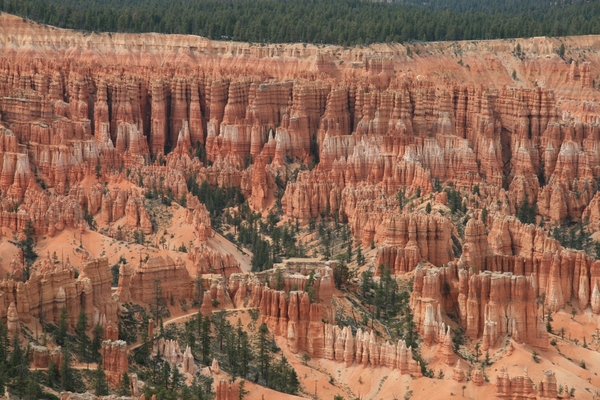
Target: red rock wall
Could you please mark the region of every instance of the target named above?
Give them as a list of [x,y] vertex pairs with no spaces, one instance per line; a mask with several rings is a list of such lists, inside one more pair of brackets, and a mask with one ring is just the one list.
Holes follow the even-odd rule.
[[217,383],[215,383],[216,388],[215,389],[216,396],[215,399],[218,400],[239,400],[239,384],[236,382],[230,383],[226,380],[222,379]]
[[[331,53],[311,48],[255,48],[240,44],[223,45],[199,39],[207,56],[192,52],[178,58],[153,59],[142,44],[135,56],[123,59],[111,53],[108,43],[117,40],[104,35],[93,43],[71,32],[72,45],[90,49],[72,56],[64,66],[39,57],[40,50],[6,52],[0,65],[0,113],[5,124],[1,186],[13,202],[23,203],[33,169],[59,195],[65,195],[100,163],[107,171],[123,168],[142,174],[147,187],[146,177],[157,173],[174,178],[167,183],[177,197],[185,195],[185,174],[160,167],[146,171],[149,160],[177,149],[178,158],[171,157],[169,167],[175,170],[184,165],[211,184],[242,186],[258,210],[266,206],[271,188],[263,170],[265,164],[281,165],[284,156],[296,157],[308,164],[318,153],[321,163],[287,188],[283,203],[286,215],[303,219],[315,218],[328,209],[354,222],[354,212],[369,212],[353,198],[370,192],[390,197],[403,187],[413,194],[419,187],[423,196],[431,192],[432,179],[462,185],[505,186],[511,194],[509,202],[512,208],[526,197],[537,202],[540,215],[556,223],[567,217],[580,219],[592,197],[600,162],[594,143],[598,140],[595,105],[588,101],[579,110],[568,103],[558,106],[557,98],[587,96],[596,64],[563,65],[552,59],[525,74],[537,79],[536,73],[546,79],[546,87],[516,88],[503,85],[513,83],[498,65],[485,67],[473,58],[467,75],[461,67],[449,68],[445,61],[445,72],[466,84],[442,82],[428,70],[440,60],[432,57],[412,61],[415,73],[396,73],[406,60],[398,56],[400,50],[390,48],[387,57],[368,49],[359,54],[351,51],[338,56],[349,62],[331,64]],[[18,50],[20,37],[35,37],[42,47],[55,42],[57,33],[22,24],[18,19],[3,15],[5,31],[12,32]],[[197,142],[205,143],[208,157],[216,168],[205,168],[182,156]],[[369,224],[360,218],[352,224],[360,241],[370,241]],[[236,68],[223,64],[213,71],[206,57],[218,57],[229,53]],[[56,215],[72,215],[66,225],[81,220],[81,211],[55,210]],[[255,161],[264,156],[252,173],[243,170],[251,156]],[[27,143],[29,159],[20,160],[18,145]],[[45,226],[64,223],[46,220],[35,225],[45,235]],[[287,54],[283,62],[268,61],[269,54]],[[6,216],[1,223],[17,225],[16,216]],[[577,118],[561,118],[563,105]],[[499,72],[498,78],[489,80],[488,71]],[[98,211],[97,203],[86,204],[92,212]],[[562,88],[581,88],[577,93]],[[121,42],[113,42],[113,48],[122,47]],[[160,51],[171,54],[159,44]]]
[[101,353],[102,357],[102,366],[105,372],[109,384],[113,386],[118,386],[121,381],[123,373],[128,371],[128,363],[126,342],[119,340],[114,341],[110,340],[102,341]]
[[166,259],[159,257],[151,258],[135,268],[129,282],[129,289],[125,286],[127,283],[123,281],[123,287],[119,287],[120,291],[129,291],[132,302],[140,302],[148,304],[154,301],[154,281],[158,279],[162,290],[163,298],[167,300],[173,299],[176,300],[192,298],[193,292],[193,283],[183,261],[178,258],[174,260],[167,256]]
[[89,317],[89,325],[94,326],[100,321],[101,315],[106,321],[117,322],[117,306],[111,297],[110,283],[112,279],[108,259],[102,258],[84,263],[78,279],[74,279],[74,269],[68,265],[64,268],[60,265],[56,266],[49,260],[43,263],[39,270],[33,272],[30,279],[25,283],[7,279],[0,281],[0,290],[3,301],[0,305],[0,315],[4,317],[11,302],[15,303],[20,319],[25,322],[29,322],[32,317],[48,322],[57,323],[63,306],[67,308],[70,326],[74,327],[81,309],[85,310]]

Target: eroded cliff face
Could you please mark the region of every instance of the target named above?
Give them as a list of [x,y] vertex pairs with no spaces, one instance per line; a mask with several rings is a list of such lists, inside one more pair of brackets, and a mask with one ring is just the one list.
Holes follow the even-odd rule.
[[110,287],[111,277],[107,258],[94,260],[84,263],[81,273],[75,279],[75,270],[70,264],[62,265],[58,263],[54,264],[49,258],[42,264],[47,268],[34,271],[29,280],[23,282],[8,278],[0,281],[0,316],[7,317],[11,329],[11,322],[15,323],[13,330],[17,330],[18,321],[29,322],[34,318],[47,322],[57,324],[59,320],[62,308],[66,307],[69,318],[68,322],[70,329],[74,328],[77,322],[77,317],[82,309],[87,313],[89,326],[95,326],[99,324],[116,324],[117,318],[117,303],[112,299]]
[[[499,211],[511,215],[524,199],[537,204],[539,216],[553,223],[584,218],[597,225],[593,199],[599,170],[597,93],[592,84],[598,58],[594,51],[578,64],[568,64],[553,53],[559,42],[551,39],[518,40],[526,57],[522,60],[511,54],[512,45],[501,41],[424,45],[418,56],[407,57],[403,45],[379,45],[361,49],[291,45],[258,47],[244,44],[212,42],[198,37],[150,35],[83,35],[46,28],[3,14],[0,95],[2,169],[1,178],[3,216],[0,224],[21,231],[29,218],[39,234],[51,234],[65,226],[77,226],[87,208],[93,215],[100,211],[108,223],[127,213],[127,226],[153,232],[144,208],[134,193],[107,193],[79,182],[96,174],[98,166],[107,177],[122,170],[128,179],[150,187],[159,182],[177,198],[187,195],[186,181],[190,176],[224,186],[241,186],[257,211],[271,205],[274,188],[273,181],[287,160],[294,158],[307,165],[319,159],[314,170],[301,172],[287,186],[282,201],[285,216],[307,221],[329,211],[350,224],[356,243],[392,244],[390,235],[397,218],[393,196],[403,187],[407,196],[429,196],[437,184],[453,183],[459,188],[478,186],[483,203],[497,197],[504,202]],[[400,269],[414,269],[412,258],[421,256],[437,264],[447,262],[447,238],[443,236],[442,250],[432,256],[418,243],[419,252],[407,257]],[[565,39],[573,56],[597,45],[598,37]],[[202,165],[190,150],[201,143],[211,166]],[[447,231],[442,222],[429,223],[428,229]],[[522,81],[512,81],[511,67],[519,71]],[[461,52],[461,64],[448,53]],[[14,211],[16,203],[30,218]],[[40,189],[40,185],[52,189],[53,196]],[[396,253],[404,244],[394,243]]]
[[[288,260],[274,269],[257,274],[247,275],[237,274],[232,276],[232,286],[234,290],[229,294],[235,299],[236,306],[243,303],[244,299],[250,304],[258,307],[261,319],[275,335],[283,337],[290,352],[294,354],[305,352],[315,359],[333,360],[346,366],[359,365],[371,368],[382,366],[398,371],[402,374],[409,374],[422,377],[421,368],[413,358],[412,349],[402,339],[396,343],[380,342],[373,331],[359,329],[354,333],[350,326],[341,327],[335,324],[334,309],[332,303],[332,268],[336,268],[336,262],[319,262],[315,260]],[[447,357],[453,358],[454,354],[451,350]],[[315,282],[308,283],[312,275]],[[276,289],[277,281],[281,287]]]
[[128,371],[127,344],[124,340],[107,340],[102,342],[101,352],[102,358],[102,367],[106,374],[107,380],[111,385],[118,386],[122,379],[124,373]]
[[[600,109],[597,83],[600,72],[600,37],[424,44],[414,45],[410,58],[402,45],[376,45],[360,48],[302,45],[267,45],[215,42],[191,36],[83,34],[40,26],[3,14],[0,21],[0,227],[22,240],[28,236],[53,238],[64,230],[82,233],[98,227],[105,236],[121,241],[135,234],[154,235],[161,232],[149,200],[159,191],[182,204],[179,230],[190,232],[187,256],[173,257],[167,252],[120,265],[119,285],[113,298],[109,260],[82,255],[81,269],[43,254],[23,283],[24,254],[19,254],[7,268],[9,276],[0,282],[0,314],[13,334],[33,318],[56,323],[64,305],[72,328],[81,309],[91,315],[90,326],[104,325],[103,361],[110,383],[116,386],[127,369],[127,349],[115,327],[118,303],[151,303],[155,279],[161,280],[164,299],[202,299],[200,313],[210,317],[215,303],[224,308],[256,307],[270,330],[285,341],[287,350],[349,366],[383,367],[419,377],[421,369],[405,341],[383,342],[374,331],[336,326],[332,263],[287,262],[280,282],[276,270],[255,274],[243,273],[234,255],[210,246],[214,233],[209,210],[189,189],[196,184],[240,188],[252,210],[265,213],[280,201],[283,217],[302,226],[327,217],[348,224],[354,246],[372,247],[373,266],[385,265],[396,275],[415,273],[410,305],[426,350],[435,353],[460,383],[466,377],[453,348],[453,329],[460,326],[472,341],[481,341],[483,351],[499,349],[504,337],[543,350],[549,343],[543,316],[572,306],[596,319],[600,311],[600,264],[584,252],[564,248],[550,233],[565,221],[582,222],[588,234],[600,230],[600,198],[597,191],[600,168]],[[497,396],[507,398],[556,397],[556,378],[549,372],[537,389],[526,375],[510,378],[504,369],[498,377]],[[166,341],[155,343],[158,351],[191,375],[195,370],[192,353]],[[33,364],[43,368],[57,351],[33,347]],[[238,385],[218,381],[217,398],[237,397]],[[524,205],[536,205],[529,225],[518,220]],[[554,52],[563,42],[573,63],[568,64]],[[483,372],[475,369],[470,377],[477,386],[484,384]],[[201,279],[200,288],[194,284],[194,275],[221,274]],[[518,43],[524,56],[513,53]]]

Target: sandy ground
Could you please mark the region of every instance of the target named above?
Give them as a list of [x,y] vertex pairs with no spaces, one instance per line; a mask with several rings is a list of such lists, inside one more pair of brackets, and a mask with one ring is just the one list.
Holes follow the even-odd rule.
[[243,252],[239,250],[236,245],[229,241],[220,234],[214,231],[214,236],[208,239],[208,245],[210,248],[223,254],[229,253],[233,255],[236,260],[240,265],[243,272],[250,272],[251,268],[251,261],[252,253],[248,250],[244,248]]
[[107,257],[110,265],[117,263],[122,255],[131,265],[138,266],[140,258],[145,258],[147,254],[151,257],[163,256],[164,257],[168,255],[172,258],[179,256],[186,260],[186,254],[181,252],[162,249],[149,245],[145,246],[117,240],[111,238],[94,231],[87,230],[81,235],[77,229],[66,228],[62,231],[57,233],[54,237],[43,237],[38,243],[36,247],[39,257],[36,263],[44,260],[46,256],[52,257],[55,251],[59,261],[68,261],[73,265],[78,268],[82,266],[82,255],[85,250],[92,258]]
[[5,227],[2,228],[0,228],[0,277],[2,278],[6,277],[6,274],[10,272],[11,268],[10,263],[12,260],[17,258],[19,251],[20,250],[9,241],[14,241],[12,229]]

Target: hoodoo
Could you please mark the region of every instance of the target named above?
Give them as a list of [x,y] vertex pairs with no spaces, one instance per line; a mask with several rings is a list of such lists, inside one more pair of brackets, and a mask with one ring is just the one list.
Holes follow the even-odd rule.
[[[150,33],[101,33],[53,28],[8,14],[0,14],[0,364],[11,397],[45,398],[56,392],[63,399],[118,396],[140,400],[171,398],[261,399],[266,398],[474,398],[539,399],[599,397],[600,249],[600,36],[564,36],[517,39],[372,44],[353,47],[306,43],[286,44],[216,41],[197,36]],[[151,23],[143,10],[133,19],[125,12],[117,18],[120,29]],[[75,7],[63,18],[92,22]],[[233,22],[239,39],[248,25]]]

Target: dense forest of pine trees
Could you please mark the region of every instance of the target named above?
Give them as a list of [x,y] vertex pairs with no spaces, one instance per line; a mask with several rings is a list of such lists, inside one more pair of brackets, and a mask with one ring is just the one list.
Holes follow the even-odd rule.
[[354,0],[331,0],[327,1],[305,0],[169,0],[0,0],[0,10],[59,27],[90,31],[129,32],[153,32],[201,35],[213,39],[229,39],[259,43],[268,42],[300,42],[350,45],[389,42],[486,39],[543,36],[558,36],[600,33],[600,3],[595,1],[567,0],[559,2],[527,0],[496,1],[492,0],[430,0],[426,2],[411,0],[390,3]]

